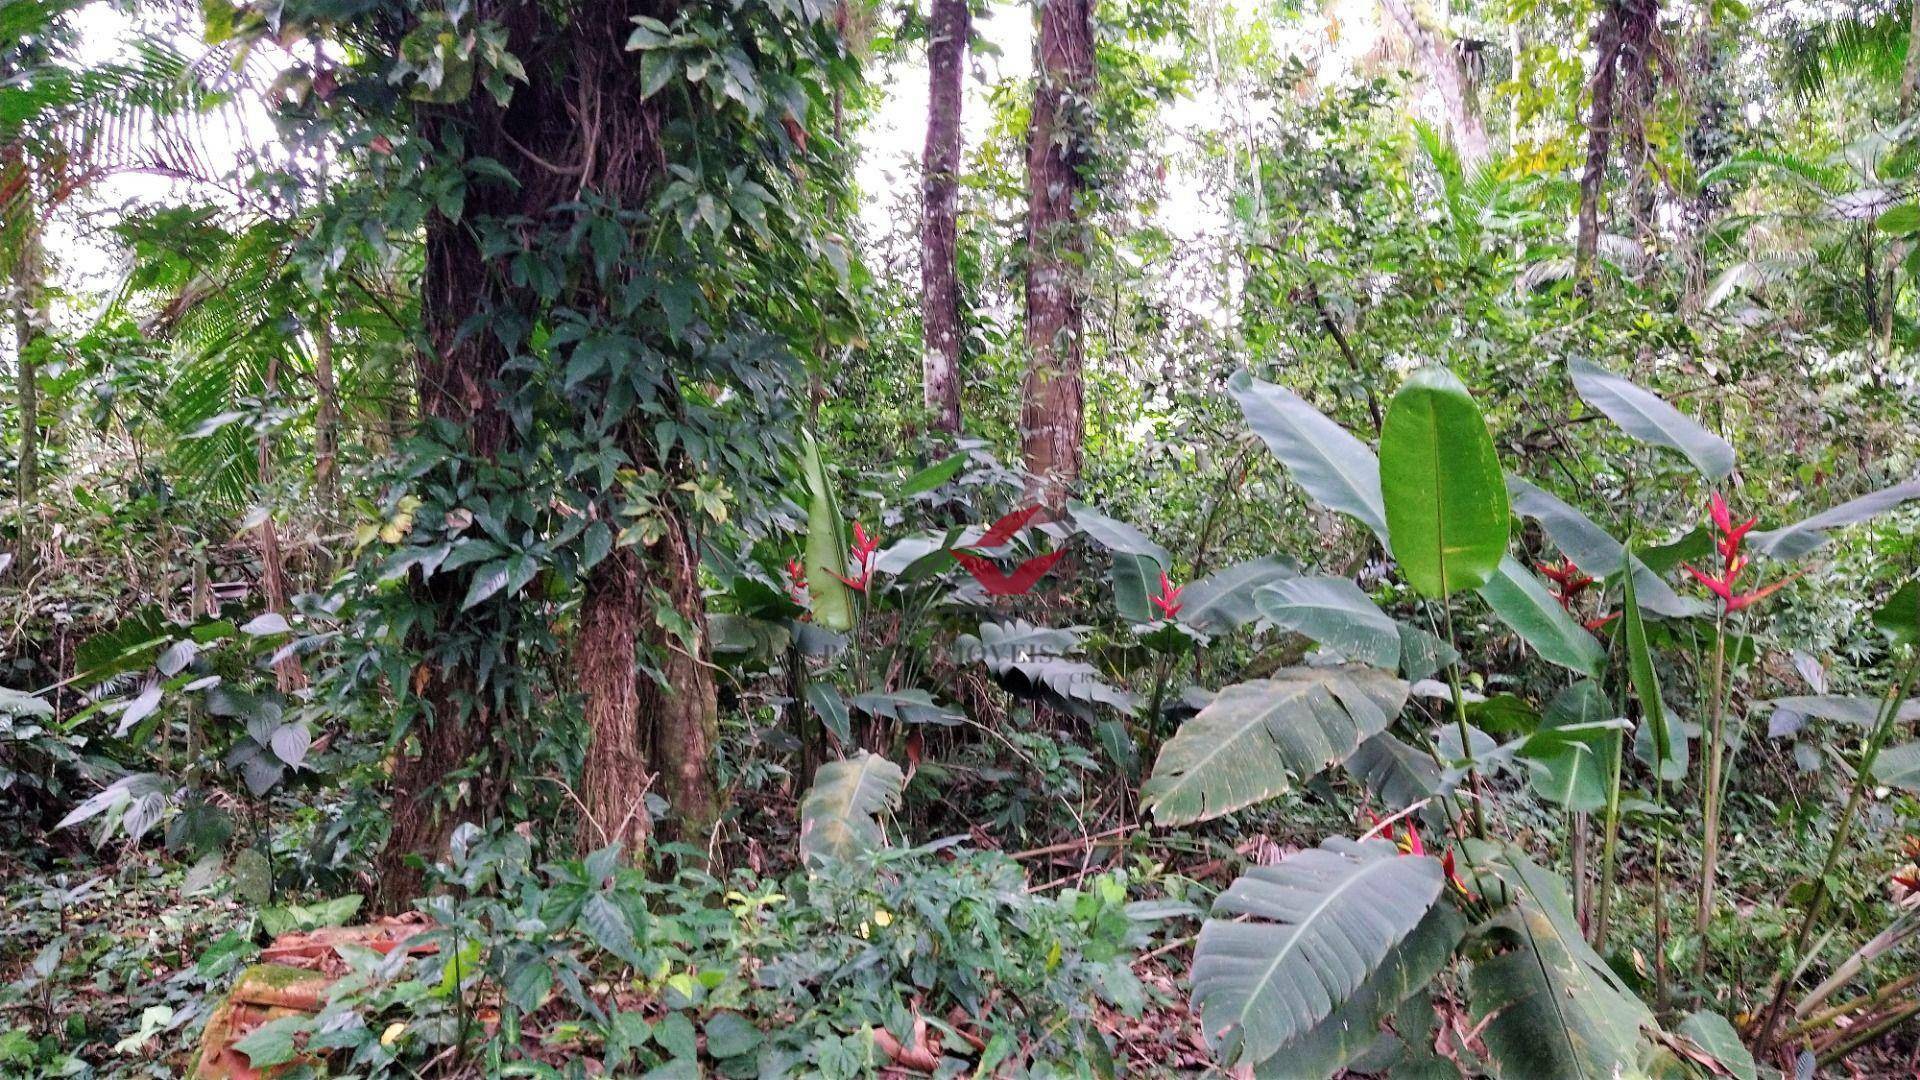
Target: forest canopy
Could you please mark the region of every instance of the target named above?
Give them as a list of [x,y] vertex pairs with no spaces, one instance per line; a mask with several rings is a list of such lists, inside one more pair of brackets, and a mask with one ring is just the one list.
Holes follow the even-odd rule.
[[1485,1077],[1505,1080],[1913,1076],[1920,1055],[1920,5],[1910,0],[1033,0],[624,0],[0,0],[0,739],[0,1075],[98,1077]]

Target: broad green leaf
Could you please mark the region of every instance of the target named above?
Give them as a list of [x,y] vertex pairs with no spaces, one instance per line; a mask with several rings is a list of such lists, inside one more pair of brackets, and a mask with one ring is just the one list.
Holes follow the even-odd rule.
[[1347,578],[1313,577],[1291,579],[1263,587],[1254,595],[1255,606],[1259,613],[1277,626],[1302,634],[1316,643],[1347,658],[1392,671],[1400,666],[1402,646],[1399,625],[1377,607],[1360,588]]
[[1317,503],[1357,519],[1385,541],[1387,522],[1378,462],[1372,449],[1289,390],[1254,378],[1244,370],[1232,375],[1227,386],[1242,410],[1248,424],[1288,469],[1290,477]]
[[1624,985],[1585,941],[1561,880],[1507,846],[1485,862],[1490,873],[1481,875],[1477,892],[1504,891],[1510,901],[1480,932],[1503,952],[1474,964],[1468,982],[1469,1008],[1482,1033],[1495,1076],[1507,1080],[1612,1080],[1633,1074],[1643,1045],[1640,1029],[1654,1025],[1652,1014]]
[[[1517,515],[1537,520],[1555,546],[1584,572],[1603,581],[1620,573],[1625,561],[1625,548],[1577,509],[1519,477],[1509,475],[1507,481],[1513,509]],[[1710,607],[1700,600],[1679,596],[1670,585],[1641,559],[1635,559],[1635,583],[1643,611],[1671,618],[1689,617],[1706,613]]]
[[872,691],[855,696],[851,702],[852,709],[872,715],[896,719],[906,723],[958,724],[966,718],[959,712],[935,702],[927,691],[915,687],[892,691]]
[[1071,503],[1069,509],[1074,524],[1102,547],[1116,555],[1144,556],[1154,561],[1160,569],[1171,569],[1173,564],[1168,552],[1135,527],[1081,503]]
[[810,432],[802,432],[800,461],[804,481],[808,494],[808,526],[805,562],[808,593],[814,622],[825,629],[841,632],[850,631],[854,624],[854,608],[851,590],[839,578],[846,573],[849,547],[831,480],[822,463],[817,443]]
[[877,816],[896,809],[906,780],[898,767],[886,759],[862,750],[848,759],[826,763],[817,770],[813,784],[802,800],[800,843],[802,858],[810,866],[819,866],[828,861],[846,858],[885,846],[885,835]]
[[1782,560],[1798,559],[1823,546],[1828,541],[1827,530],[1861,523],[1920,497],[1920,479],[1912,479],[1849,501],[1793,524],[1776,529],[1751,533],[1748,538],[1751,547],[1763,554]]
[[1901,788],[1920,795],[1920,740],[1882,750],[1873,762],[1872,773],[1875,780],[1882,784]]
[[1516,559],[1508,557],[1501,560],[1492,578],[1479,589],[1479,594],[1498,618],[1537,651],[1543,659],[1587,676],[1597,676],[1605,665],[1606,652],[1589,632],[1568,614],[1539,580]]
[[1111,578],[1113,586],[1117,614],[1133,623],[1148,623],[1157,621],[1159,615],[1147,598],[1158,591],[1158,576],[1162,568],[1151,556],[1116,552],[1113,557]]
[[1570,359],[1569,368],[1576,391],[1590,405],[1599,410],[1635,440],[1681,452],[1704,477],[1715,482],[1724,480],[1735,467],[1734,448],[1656,395],[1625,378],[1586,360]]
[[[1911,646],[1920,645],[1920,580],[1910,580],[1896,591],[1873,615],[1874,625],[1894,642]],[[4,708],[4,702],[0,700],[0,708]]]
[[1161,824],[1185,824],[1218,816],[1281,794],[1296,782],[1342,762],[1366,739],[1385,730],[1406,703],[1407,684],[1377,669],[1352,665],[1284,669],[1273,676],[1224,688],[1164,745],[1140,797]]
[[959,473],[966,463],[967,457],[966,453],[956,453],[939,462],[918,471],[906,479],[901,486],[900,496],[909,497],[931,491],[946,483]]
[[1686,769],[1686,745],[1684,740],[1675,740],[1669,728],[1668,719],[1642,616],[1637,603],[1633,576],[1623,576],[1622,608],[1630,681],[1641,709],[1641,724],[1648,734],[1656,765],[1656,772],[1662,779],[1675,780],[1683,777]]
[[1440,765],[1431,754],[1408,744],[1389,732],[1383,732],[1364,741],[1344,763],[1345,769],[1390,810],[1398,810],[1446,791]]
[[1580,680],[1561,691],[1548,706],[1540,727],[1522,742],[1515,754],[1530,766],[1530,783],[1537,794],[1574,812],[1591,812],[1607,805],[1614,757],[1623,749],[1625,721],[1616,717],[1605,695],[1593,680]]
[[1907,202],[1894,206],[1880,214],[1877,220],[1877,228],[1883,232],[1903,236],[1920,231],[1920,203]]
[[1718,1013],[1702,1010],[1688,1015],[1677,1027],[1677,1033],[1692,1041],[1698,1048],[1712,1057],[1736,1080],[1758,1080],[1757,1062],[1729,1021]]
[[1439,898],[1445,882],[1439,862],[1431,857],[1402,855],[1395,844],[1382,840],[1359,842],[1336,836],[1269,866],[1253,867],[1220,895],[1198,938],[1191,973],[1194,1006],[1224,1065],[1255,1064],[1268,1060],[1293,1040],[1306,1037],[1338,1008],[1350,1002],[1394,950],[1413,933]]
[[1290,560],[1277,556],[1268,556],[1235,564],[1186,586],[1180,598],[1179,622],[1208,633],[1218,634],[1244,626],[1258,616],[1253,596],[1261,587],[1297,576],[1298,570]]
[[0,686],[0,715],[50,717],[55,712],[50,702],[33,694]]
[[1445,367],[1429,367],[1413,374],[1395,395],[1386,416],[1381,438],[1380,479],[1392,552],[1403,575],[1418,594],[1441,599],[1487,583],[1505,555],[1511,515],[1505,483],[1485,420],[1463,384]]
[[829,684],[812,680],[807,684],[806,695],[810,706],[825,726],[834,736],[842,747],[853,745],[848,705],[838,690]]
[[578,917],[579,924],[585,927],[591,939],[603,949],[627,963],[636,964],[641,960],[635,945],[634,929],[625,911],[603,892],[594,892],[585,902]]
[[1407,937],[1389,951],[1373,974],[1343,1003],[1310,1030],[1286,1044],[1254,1069],[1257,1080],[1297,1080],[1308,1077],[1332,1077],[1344,1068],[1359,1064],[1356,1059],[1382,1036],[1381,1022],[1393,1015],[1401,1003],[1427,987],[1453,955],[1466,930],[1465,919],[1451,903],[1436,903]]
[[246,1056],[250,1065],[258,1071],[291,1062],[299,1053],[295,1040],[296,1036],[308,1033],[312,1028],[314,1018],[304,1015],[281,1017],[261,1025],[233,1044],[233,1048]]

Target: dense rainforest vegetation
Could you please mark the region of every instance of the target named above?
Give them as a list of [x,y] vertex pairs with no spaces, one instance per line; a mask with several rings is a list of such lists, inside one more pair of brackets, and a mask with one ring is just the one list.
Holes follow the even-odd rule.
[[1110,1076],[1628,1078],[1920,1076],[1920,3],[1895,0],[926,0],[0,0],[0,496],[0,1077]]

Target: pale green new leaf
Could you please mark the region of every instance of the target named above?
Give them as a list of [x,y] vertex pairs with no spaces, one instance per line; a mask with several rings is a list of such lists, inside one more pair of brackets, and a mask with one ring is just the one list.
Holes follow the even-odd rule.
[[1193,1005],[1225,1065],[1258,1064],[1295,1039],[1302,1038],[1356,995],[1397,946],[1420,925],[1444,888],[1444,875],[1437,859],[1405,855],[1385,839],[1360,842],[1337,836],[1273,865],[1252,868],[1221,894],[1199,936],[1192,965]]
[[1504,477],[1482,413],[1459,379],[1444,367],[1424,368],[1410,377],[1393,398],[1381,433],[1380,476],[1391,548],[1404,578],[1422,596],[1441,598],[1486,584],[1506,553],[1511,514]]
[[1142,801],[1162,824],[1184,824],[1215,817],[1284,793],[1296,782],[1344,761],[1364,740],[1385,730],[1405,705],[1408,684],[1375,668],[1351,665],[1287,668],[1268,678],[1226,687],[1165,744],[1141,793]]
[[824,468],[817,443],[810,432],[802,432],[800,464],[808,498],[808,523],[805,564],[807,590],[814,622],[825,629],[841,632],[851,630],[855,622],[852,592],[839,577],[846,572],[849,547],[831,480]]
[[906,781],[900,769],[887,759],[862,750],[846,760],[824,763],[816,772],[814,782],[801,802],[800,850],[804,861],[812,867],[833,860],[846,858],[885,846],[885,835],[877,816],[896,809]]

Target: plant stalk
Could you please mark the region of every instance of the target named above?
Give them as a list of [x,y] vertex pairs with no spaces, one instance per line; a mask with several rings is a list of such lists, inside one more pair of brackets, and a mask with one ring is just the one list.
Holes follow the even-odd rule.
[[1712,921],[1720,843],[1721,779],[1724,752],[1726,635],[1727,621],[1726,605],[1722,604],[1715,622],[1715,652],[1712,672],[1709,728],[1707,733],[1705,781],[1702,790],[1702,864],[1695,924],[1697,939],[1694,972],[1695,989],[1704,986],[1708,962],[1710,929]]

